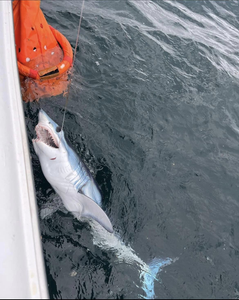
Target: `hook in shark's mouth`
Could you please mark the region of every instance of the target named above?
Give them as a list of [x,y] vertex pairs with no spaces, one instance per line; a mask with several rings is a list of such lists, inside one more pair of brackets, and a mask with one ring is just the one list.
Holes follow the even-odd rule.
[[59,148],[58,142],[56,140],[54,136],[48,128],[38,124],[35,129],[36,130],[37,138],[33,141],[38,142],[40,141],[53,148]]

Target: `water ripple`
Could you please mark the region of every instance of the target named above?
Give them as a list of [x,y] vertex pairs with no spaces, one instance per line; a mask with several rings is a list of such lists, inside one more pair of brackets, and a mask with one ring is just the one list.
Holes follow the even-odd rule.
[[[177,53],[177,49],[172,50],[170,44],[167,48],[163,42],[152,36],[150,38],[150,32],[155,31],[163,32],[167,36],[175,36],[187,40],[191,40],[196,43],[198,43],[203,55],[218,69],[226,71],[230,76],[239,77],[238,69],[239,65],[238,49],[239,45],[239,30],[234,26],[219,16],[215,15],[211,9],[204,7],[204,15],[193,11],[178,1],[164,1],[170,6],[177,9],[177,12],[180,12],[181,16],[180,17],[177,13],[161,7],[160,2],[146,1],[141,1],[129,0],[152,25],[151,28],[140,27],[141,31],[147,36],[160,45],[169,53],[173,54]],[[228,13],[231,17],[235,15],[229,12],[224,8],[220,7],[220,2],[214,5],[218,10],[222,9],[224,14]]]

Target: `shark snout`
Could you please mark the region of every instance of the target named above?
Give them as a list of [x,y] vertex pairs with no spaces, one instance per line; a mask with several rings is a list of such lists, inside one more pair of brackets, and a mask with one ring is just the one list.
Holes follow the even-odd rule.
[[52,121],[49,117],[44,111],[43,109],[40,109],[38,117],[38,122],[44,124],[52,123],[50,122]]

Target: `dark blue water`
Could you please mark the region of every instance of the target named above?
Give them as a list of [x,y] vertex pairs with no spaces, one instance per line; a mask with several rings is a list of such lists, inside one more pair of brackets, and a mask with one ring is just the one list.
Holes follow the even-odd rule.
[[[103,196],[103,206],[125,243],[130,245],[141,259],[148,262],[155,257],[179,259],[159,272],[155,287],[156,298],[239,298],[238,266],[239,262],[239,106],[239,1],[224,1],[100,0],[86,0],[72,86],[67,110],[64,130],[74,148],[95,177]],[[58,210],[49,217],[41,219],[40,223],[50,296],[56,298],[137,298],[144,294],[135,268],[124,263],[118,264],[109,253],[92,244],[92,235],[86,223],[81,223],[68,214]],[[49,23],[64,34],[74,48],[82,1],[73,0],[65,1],[47,0],[40,4]],[[39,104],[24,104],[32,158],[39,212],[54,202],[55,193],[42,174],[38,159],[31,144],[37,119]],[[57,122],[61,125],[66,98],[59,96],[40,101],[40,106]]]

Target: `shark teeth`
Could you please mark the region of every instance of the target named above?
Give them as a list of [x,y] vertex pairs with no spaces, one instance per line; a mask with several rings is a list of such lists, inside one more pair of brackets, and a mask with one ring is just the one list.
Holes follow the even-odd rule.
[[56,140],[49,129],[40,125],[37,125],[35,129],[36,131],[37,137],[34,141],[36,142],[40,141],[53,148],[59,148],[58,144]]

